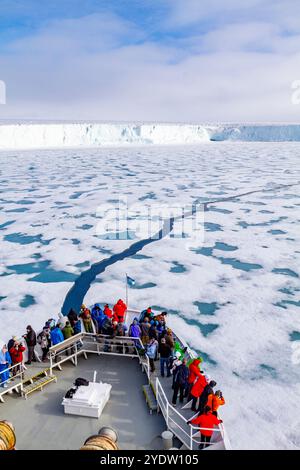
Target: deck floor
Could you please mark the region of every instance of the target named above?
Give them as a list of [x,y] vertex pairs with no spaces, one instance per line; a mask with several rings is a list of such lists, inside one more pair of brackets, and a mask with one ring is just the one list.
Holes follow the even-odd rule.
[[[78,366],[74,367],[70,362],[64,363],[62,372],[55,368],[54,372],[58,379],[57,384],[52,383],[45,387],[42,392],[38,391],[28,396],[27,400],[21,398],[15,394],[5,396],[5,403],[0,404],[0,419],[7,419],[15,425],[18,449],[43,449],[47,450],[64,449],[79,449],[87,437],[98,432],[102,426],[111,426],[118,432],[120,448],[124,450],[147,449],[162,449],[160,434],[167,428],[162,415],[153,414],[150,416],[141,387],[147,383],[147,377],[142,372],[138,360],[120,356],[108,356],[89,354],[87,361],[83,356],[78,358]],[[110,399],[99,419],[69,415],[65,415],[61,403],[66,392],[72,385],[76,377],[83,377],[89,380],[93,380],[93,373],[96,369],[98,373],[97,381],[101,380],[112,385],[112,390]],[[34,374],[44,367],[38,362],[34,367],[28,367],[27,373]]]

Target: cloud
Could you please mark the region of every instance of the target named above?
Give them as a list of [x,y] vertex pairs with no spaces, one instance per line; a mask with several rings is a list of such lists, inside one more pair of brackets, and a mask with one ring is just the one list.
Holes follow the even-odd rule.
[[222,0],[166,0],[170,8],[170,13],[164,22],[166,27],[172,29],[186,26],[200,28],[209,25],[220,25],[230,23],[235,23],[246,24],[249,22],[266,22],[275,23],[287,29],[291,32],[299,31],[300,27],[300,3],[296,0],[249,0],[242,2],[239,0],[227,0],[225,4]]
[[[0,77],[7,83],[7,105],[0,108],[0,117],[5,118],[125,120],[152,121],[265,121],[300,120],[300,107],[291,104],[291,83],[300,77],[299,63],[300,55],[297,21],[293,22],[291,10],[284,16],[282,2],[275,2],[271,21],[266,15],[268,1],[253,0],[242,6],[231,0],[221,10],[221,2],[202,0],[202,10],[198,12],[199,2],[175,0],[168,21],[165,16],[157,26],[160,31],[159,37],[143,28],[135,18],[124,18],[110,11],[104,11],[75,18],[65,18],[48,21],[26,37],[9,43],[0,55]],[[208,20],[223,11],[229,19],[209,25]],[[183,25],[196,24],[199,28],[191,28],[186,31],[178,26],[179,16]],[[184,16],[180,17],[178,7],[183,8],[185,2],[187,11]],[[206,29],[200,28],[202,21],[206,22]],[[250,17],[246,22],[243,11]]]

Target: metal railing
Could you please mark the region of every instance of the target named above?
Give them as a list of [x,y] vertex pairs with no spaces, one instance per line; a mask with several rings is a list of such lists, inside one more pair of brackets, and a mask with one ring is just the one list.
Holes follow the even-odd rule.
[[[22,362],[11,366],[5,369],[0,372],[0,402],[4,402],[3,396],[8,393],[10,393],[14,390],[19,391],[17,392],[22,392],[23,389],[24,371],[25,368]],[[4,379],[2,378],[8,373],[8,378]],[[4,384],[7,387],[3,387]]]
[[[211,444],[218,442],[222,440],[225,449],[227,450],[231,450],[231,445],[225,427],[223,423],[218,424],[218,429],[214,427],[214,431],[217,433],[212,436]],[[194,359],[197,357],[194,353],[184,340],[179,336],[175,333],[173,331],[173,335],[176,340],[180,343],[183,348],[186,348],[186,355],[187,355],[189,359]],[[221,413],[218,412],[218,417],[221,418]],[[199,428],[197,428],[198,430],[199,432]],[[193,428],[192,425],[191,428]]]
[[120,355],[133,358],[138,358],[139,362],[146,373],[148,380],[150,376],[150,365],[149,358],[140,354],[143,349],[143,345],[140,338],[136,338],[124,336],[117,336],[113,337],[100,334],[82,332],[50,348],[49,352],[50,360],[50,374],[52,375],[53,368],[58,367],[60,370],[62,364],[67,361],[71,361],[76,367],[78,360],[78,356],[83,355],[87,359],[87,354],[91,353],[99,355],[113,355],[120,356]]
[[[143,370],[146,374],[150,382],[150,362],[148,356],[140,353],[145,349],[140,338],[136,338],[125,336],[119,336],[113,337],[95,333],[82,332],[54,346],[49,349],[50,367],[50,375],[53,375],[53,369],[57,368],[61,369],[61,365],[70,360],[76,367],[78,362],[78,357],[83,354],[86,359],[88,354],[91,353],[101,355],[111,355],[133,357],[138,358]],[[167,425],[172,431],[183,443],[187,448],[193,450],[197,449],[200,443],[200,428],[187,424],[187,419],[171,405],[158,378],[156,376],[155,390],[158,407],[162,413]],[[211,444],[222,441],[225,448],[230,450],[231,446],[222,422],[218,428],[214,428]],[[19,364],[22,371],[15,376],[20,379],[6,389],[0,388],[0,401],[3,401],[2,395],[20,387],[21,393],[23,389],[22,381],[25,367],[23,364]],[[186,356],[190,359],[194,359],[196,356],[183,339],[173,333],[174,339],[180,343],[183,348],[186,348]],[[132,309],[127,309],[125,322],[129,325],[134,316],[139,316],[140,312]],[[14,365],[6,370],[14,369]]]
[[209,445],[213,445],[217,442],[224,441],[224,430],[220,423],[219,428],[204,428],[187,424],[187,419],[183,416],[170,404],[162,386],[158,378],[156,378],[156,397],[159,409],[164,417],[167,426],[186,447],[191,450],[198,450],[199,445],[206,443],[201,442],[200,435],[201,430],[206,431],[213,431],[211,442]]
[[[183,443],[189,450],[198,450],[198,446],[202,443],[200,439],[200,430],[209,430],[206,428],[200,428],[192,425],[188,425],[185,417],[177,410],[172,406],[167,397],[159,378],[156,377],[155,386],[156,400],[168,427]],[[223,443],[223,448],[228,449],[232,449],[223,423],[219,423],[218,428],[213,428],[213,433],[210,445],[216,444],[218,442]],[[182,348],[186,350],[185,356],[189,359],[195,359],[196,355],[194,353],[185,341],[175,333],[173,331],[173,336],[175,341],[179,342]],[[134,310],[130,310],[129,313],[134,314],[138,314],[139,312]]]
[[[188,449],[197,450],[199,445],[202,443],[200,439],[200,428],[192,425],[188,425],[185,417],[177,410],[172,406],[167,397],[159,378],[156,377],[155,386],[156,399],[159,407],[163,415],[167,425]],[[213,429],[213,434],[210,445],[215,444],[218,442],[223,443],[223,447],[226,449],[232,449],[223,423],[219,423],[218,428]],[[179,342],[182,348],[186,348],[185,356],[189,359],[195,359],[196,356],[192,350],[184,340],[173,331],[174,340]],[[130,309],[126,312],[126,322],[134,316],[139,316],[140,312],[136,310]]]

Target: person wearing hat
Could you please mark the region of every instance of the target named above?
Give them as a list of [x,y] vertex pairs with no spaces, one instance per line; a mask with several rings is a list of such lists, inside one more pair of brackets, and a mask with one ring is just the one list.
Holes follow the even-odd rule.
[[30,365],[32,361],[37,361],[35,354],[34,349],[37,343],[36,334],[31,325],[28,325],[26,329],[26,334],[24,335],[23,336],[27,344],[28,352],[28,359],[26,363],[24,363]]
[[7,346],[9,352],[10,350],[13,346],[16,341],[18,341],[18,338],[15,336],[14,336],[8,341]]
[[37,338],[38,343],[39,343],[43,353],[42,357],[42,361],[45,362],[47,361],[47,357],[51,344],[50,328],[51,327],[47,326],[48,321],[45,326],[43,328],[42,332],[40,332]]
[[176,407],[178,393],[180,393],[180,403],[183,403],[185,393],[188,385],[188,381],[189,371],[187,365],[187,361],[185,358],[182,360],[182,364],[176,367],[174,374],[174,391],[173,395],[172,404]]
[[160,355],[160,366],[161,376],[164,377],[165,367],[166,365],[167,373],[167,377],[171,377],[170,366],[170,362],[172,354],[172,351],[170,347],[166,342],[165,338],[162,338],[160,342],[158,351]]
[[155,370],[155,365],[154,361],[156,357],[157,348],[158,344],[157,340],[155,338],[151,338],[149,342],[146,346],[146,355],[148,356],[150,365],[150,371],[153,373]]
[[139,321],[141,324],[144,320],[146,316],[148,319],[152,319],[153,315],[152,309],[151,307],[147,307],[149,308],[143,310],[140,315],[139,320]]
[[225,404],[225,400],[220,390],[217,390],[215,393],[211,394],[208,396],[207,405],[208,406],[211,408],[213,415],[214,413],[217,417],[217,411],[219,407],[224,405]]
[[21,372],[21,365],[23,362],[23,354],[25,350],[25,348],[22,343],[18,341],[17,337],[13,337],[16,338],[13,345],[9,350],[10,355],[12,360],[12,365],[16,366],[12,368],[12,375],[14,376]]
[[165,325],[166,323],[166,319],[167,313],[166,311],[162,311],[164,312],[160,312],[162,313],[158,315],[153,318],[159,322],[159,323]]
[[104,314],[110,319],[114,318],[113,317],[113,313],[111,309],[110,309],[108,304],[107,303],[104,307]]
[[204,409],[207,404],[208,399],[209,395],[214,394],[213,389],[217,384],[214,380],[210,380],[208,384],[204,387],[202,394],[200,396],[199,404],[198,409],[198,411],[201,415],[204,411]]
[[92,317],[91,316],[90,310],[83,304],[82,304],[79,316],[83,319],[84,327],[86,332],[89,333],[93,333]]

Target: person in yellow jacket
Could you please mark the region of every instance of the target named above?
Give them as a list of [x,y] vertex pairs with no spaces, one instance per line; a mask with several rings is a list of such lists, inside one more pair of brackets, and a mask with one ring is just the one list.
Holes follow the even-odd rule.
[[219,390],[214,393],[209,395],[208,398],[207,404],[205,405],[209,406],[214,414],[217,415],[218,408],[223,405],[225,404],[225,400],[220,390]]
[[83,320],[85,331],[88,333],[93,333],[92,319],[90,310],[83,304],[81,307],[80,313],[79,315]]

